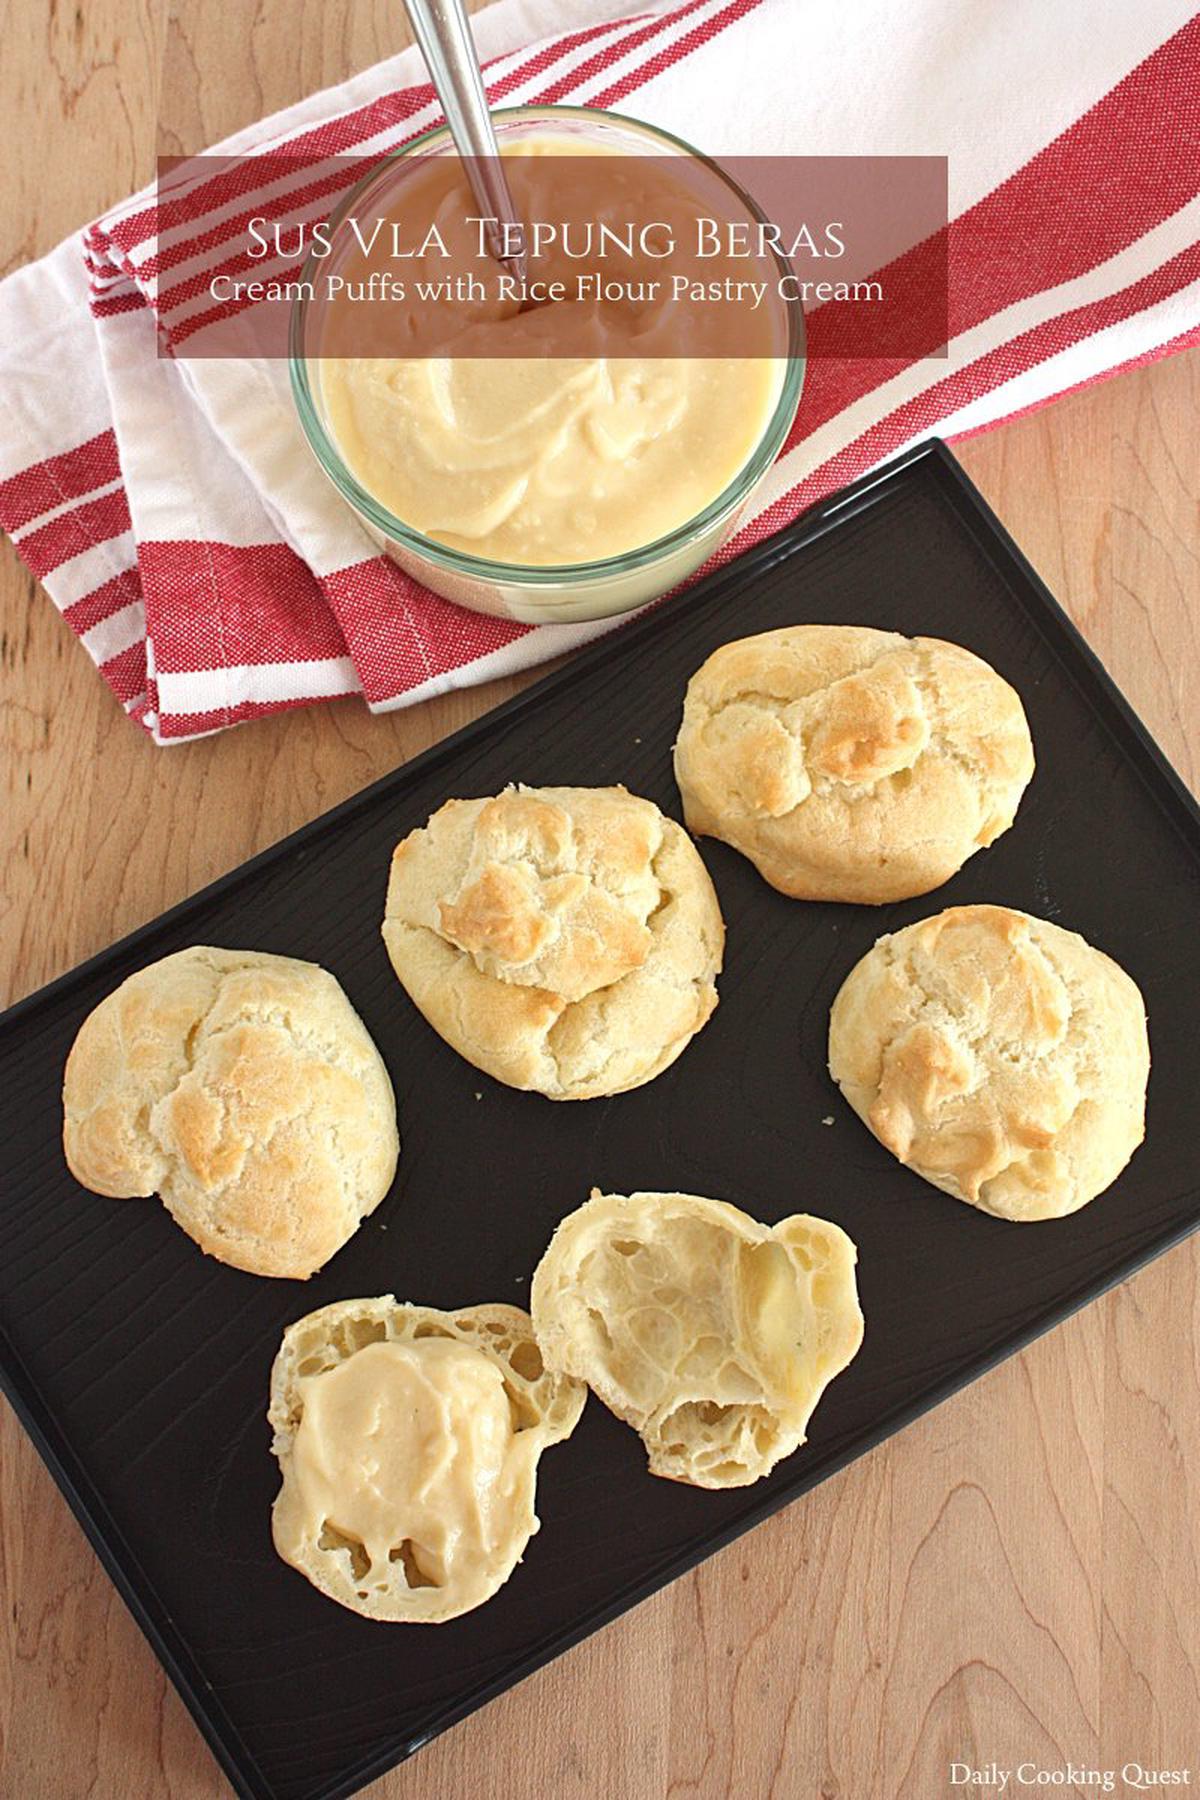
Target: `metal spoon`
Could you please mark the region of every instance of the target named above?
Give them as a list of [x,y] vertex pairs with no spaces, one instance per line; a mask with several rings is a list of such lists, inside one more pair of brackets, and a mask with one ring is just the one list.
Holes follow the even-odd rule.
[[502,266],[524,284],[528,274],[525,238],[502,164],[481,73],[462,0],[404,0],[414,36],[427,65],[455,145],[462,158],[481,217],[497,221],[486,228],[489,251]]

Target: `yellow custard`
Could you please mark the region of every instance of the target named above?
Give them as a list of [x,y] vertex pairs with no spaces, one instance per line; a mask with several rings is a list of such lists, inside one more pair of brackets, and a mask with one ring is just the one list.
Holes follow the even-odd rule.
[[[318,379],[328,428],[349,471],[395,517],[442,545],[483,559],[530,567],[596,562],[652,543],[693,519],[730,486],[756,450],[777,407],[785,372],[782,310],[770,299],[737,323],[738,346],[773,353],[729,356],[731,311],[680,303],[652,252],[605,261],[601,249],[591,258],[566,249],[572,223],[577,245],[606,218],[618,230],[632,217],[663,219],[683,240],[693,227],[696,196],[687,189],[688,165],[675,186],[661,166],[607,152],[603,188],[555,179],[570,146],[549,134],[504,149],[517,208],[526,219],[564,216],[563,245],[552,246],[530,264],[541,295],[565,287],[569,297],[524,308],[514,296],[448,302],[437,311],[438,354],[410,358],[346,353],[364,345],[350,305],[331,309]],[[421,178],[442,183],[444,198],[432,207],[449,240],[470,206],[462,206],[462,172],[441,157]]]
[[294,1469],[301,1507],[295,1519],[297,1540],[315,1540],[327,1524],[361,1544],[369,1565],[360,1579],[364,1590],[387,1586],[393,1574],[389,1560],[403,1543],[412,1562],[412,1581],[432,1583],[468,1607],[487,1597],[507,1574],[536,1526],[533,1505],[538,1433],[517,1434],[499,1369],[477,1349],[448,1339],[432,1338],[413,1343],[370,1343],[337,1367],[301,1380],[304,1408],[294,1445]]
[[330,422],[343,456],[358,480],[397,517],[446,545],[489,559],[525,565],[551,565],[598,560],[653,541],[695,516],[727,487],[755,449],[777,400],[781,377],[770,362],[610,359],[599,356],[589,361],[520,359],[489,361],[359,359],[328,364],[324,379]]

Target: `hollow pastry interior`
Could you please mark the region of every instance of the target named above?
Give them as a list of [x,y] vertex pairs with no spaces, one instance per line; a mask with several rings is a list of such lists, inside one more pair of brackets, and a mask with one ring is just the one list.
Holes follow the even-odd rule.
[[545,1372],[527,1313],[503,1304],[479,1305],[448,1313],[383,1297],[335,1302],[288,1327],[272,1370],[269,1415],[283,1483],[273,1507],[273,1538],[279,1554],[327,1596],[368,1617],[392,1622],[441,1623],[487,1601],[512,1574],[538,1524],[534,1508],[538,1462],[543,1449],[571,1435],[587,1396],[583,1384]]
[[907,1166],[937,1187],[992,1214],[1014,1220],[1046,1220],[1076,1211],[1113,1183],[1143,1138],[1149,1050],[1144,1002],[1135,982],[1115,962],[1074,933],[1008,907],[975,905],[952,908],[881,939],[851,971],[833,1004],[829,1041],[830,1070],[848,1101],[881,1142]]
[[169,1212],[205,1252],[233,1266],[261,1275],[306,1279],[338,1251],[390,1190],[399,1151],[393,1090],[379,1052],[335,977],[315,964],[262,952],[195,946],[162,959],[133,974],[88,1015],[74,1043],[64,1074],[64,1149],[71,1171],[83,1185],[109,1197],[160,1195]]
[[856,1246],[836,1224],[799,1214],[769,1228],[726,1202],[681,1193],[594,1194],[561,1222],[535,1272],[530,1299],[534,1328],[547,1367],[585,1380],[609,1408],[642,1435],[652,1473],[706,1488],[738,1487],[757,1481],[803,1443],[811,1414],[828,1382],[851,1362],[864,1332],[855,1283]]
[[861,627],[804,625],[767,632],[724,645],[711,655],[688,684],[674,764],[690,831],[724,840],[750,859],[770,884],[792,897],[878,904],[926,892],[947,880],[968,858],[1008,830],[1035,766],[1029,729],[1019,696],[985,661],[959,645]]
[[651,803],[619,788],[518,788],[488,799],[451,800],[396,847],[382,933],[395,970],[412,999],[436,1030],[471,1063],[509,1085],[560,1099],[582,1099],[619,1092],[650,1080],[673,1062],[715,1009],[724,931],[716,895],[702,861],[686,833]]

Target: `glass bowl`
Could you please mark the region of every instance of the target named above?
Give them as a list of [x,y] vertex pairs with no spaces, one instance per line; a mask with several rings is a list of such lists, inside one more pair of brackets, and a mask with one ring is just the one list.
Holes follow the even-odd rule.
[[[470,610],[529,623],[568,623],[605,619],[635,610],[684,581],[728,539],[756,489],[788,437],[799,403],[805,372],[805,330],[801,301],[781,299],[788,338],[779,394],[757,446],[728,485],[696,515],[657,539],[603,559],[568,564],[524,565],[469,554],[438,541],[399,519],[358,481],[342,457],[325,417],[315,358],[308,354],[311,309],[303,281],[291,314],[289,352],[291,386],[302,430],[322,470],[376,543],[407,572],[432,591]],[[499,108],[493,115],[498,140],[547,129],[608,148],[650,156],[689,156],[717,177],[753,219],[763,219],[760,207],[719,166],[677,137],[639,121],[596,109],[564,106]],[[445,153],[452,148],[447,127],[441,126],[419,136],[367,174],[347,196],[330,221],[332,233],[346,214],[361,208],[391,176],[397,160]],[[311,262],[304,275],[319,273]],[[782,274],[789,267],[777,256]]]

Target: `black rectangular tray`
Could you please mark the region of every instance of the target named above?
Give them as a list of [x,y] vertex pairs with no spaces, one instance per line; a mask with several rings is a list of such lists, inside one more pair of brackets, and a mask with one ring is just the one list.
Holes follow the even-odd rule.
[[[1194,1127],[1195,1018],[1200,987],[1200,813],[1100,666],[944,447],[929,443],[861,481],[697,586],[0,1017],[0,1083],[9,1115],[0,1156],[0,1355],[4,1388],[240,1794],[280,1800],[346,1796],[486,1700],[818,1482],[1189,1232],[1200,1222],[1200,1135]],[[609,1100],[561,1105],[503,1088],[461,1061],[419,1018],[393,977],[378,932],[391,847],[447,797],[492,793],[508,782],[626,785],[680,816],[669,760],[686,679],[714,647],[735,635],[805,620],[875,625],[958,640],[988,658],[1024,696],[1039,766],[1014,828],[934,896],[876,910],[784,900],[724,845],[702,844],[728,924],[718,1013],[673,1068],[641,1091]],[[387,1292],[441,1306],[528,1298],[528,1278],[555,1224],[591,1189],[681,1189],[729,1199],[768,1221],[805,1209],[838,1220],[857,1241],[866,1344],[817,1409],[809,1444],[754,1488],[718,1495],[650,1478],[638,1439],[592,1399],[572,1440],[543,1459],[537,1496],[542,1529],[507,1586],[484,1608],[437,1629],[379,1625],[338,1609],[274,1556],[268,1525],[277,1478],[264,1417],[268,1372],[285,1323],[333,1299]],[[396,1085],[404,1147],[395,1191],[323,1273],[306,1285],[257,1279],[207,1260],[155,1202],[95,1198],[70,1179],[60,1152],[60,1075],[70,1041],[88,1009],[137,966],[195,941],[266,949],[316,960],[336,972],[381,1048]],[[1077,929],[1131,971],[1148,1000],[1153,1054],[1147,1141],[1112,1190],[1074,1218],[1033,1228],[995,1221],[938,1193],[895,1163],[843,1104],[824,1069],[827,1009],[845,973],[879,934],[957,901],[1006,902]]]

